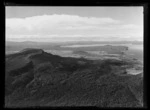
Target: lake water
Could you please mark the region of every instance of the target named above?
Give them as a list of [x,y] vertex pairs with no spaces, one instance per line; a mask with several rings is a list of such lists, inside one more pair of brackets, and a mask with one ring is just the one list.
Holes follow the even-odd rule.
[[130,45],[128,52],[127,50],[126,55],[132,58],[136,58],[137,59],[143,63],[143,54],[144,56],[143,49],[143,45],[132,45],[131,47]]
[[143,49],[143,45],[127,44],[90,44],[86,45],[70,45],[60,46],[63,47],[75,48],[84,47],[92,47],[103,46],[107,45],[118,46],[128,46],[129,48],[142,49]]
[[20,51],[7,51],[5,52],[6,56],[7,54],[11,54],[19,52]]
[[[110,44],[108,45],[119,46],[127,46],[129,48],[127,52],[126,50],[126,55],[129,57],[138,59],[143,62],[143,45],[139,45],[125,44]],[[77,55],[72,54],[72,51],[68,50],[43,50],[46,52],[51,53],[55,55],[59,55],[65,57],[71,57],[69,56],[74,57],[78,57],[76,56],[80,57]],[[75,48],[86,47],[94,47],[107,45],[109,44],[92,44],[90,45],[72,45],[60,46],[63,47]],[[18,52],[19,51],[6,51],[6,54],[10,54]],[[92,51],[93,54],[98,55],[99,53],[99,51]]]

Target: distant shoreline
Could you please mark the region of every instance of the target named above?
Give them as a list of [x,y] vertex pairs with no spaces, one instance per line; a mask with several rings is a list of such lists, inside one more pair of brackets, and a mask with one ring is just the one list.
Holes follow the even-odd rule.
[[132,48],[132,46],[136,47],[137,46],[141,48],[143,45],[144,44],[81,44],[77,45],[64,45],[59,47],[68,47],[72,48],[79,47],[90,47],[103,46],[107,45],[118,46],[129,46],[127,47],[131,46]]

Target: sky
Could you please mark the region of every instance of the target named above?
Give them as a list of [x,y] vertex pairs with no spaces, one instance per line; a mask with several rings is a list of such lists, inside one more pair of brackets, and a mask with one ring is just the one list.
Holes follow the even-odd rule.
[[135,40],[139,41],[143,41],[143,7],[141,6],[132,6],[120,7],[122,6],[114,7],[99,7],[101,6],[93,7],[86,7],[88,6],[80,7],[61,7],[52,6],[46,7],[47,6],[42,7],[36,6],[33,7],[29,6],[6,6],[6,20],[5,24],[6,41],[19,41],[17,42],[24,41],[50,42],[75,41],[135,41]]

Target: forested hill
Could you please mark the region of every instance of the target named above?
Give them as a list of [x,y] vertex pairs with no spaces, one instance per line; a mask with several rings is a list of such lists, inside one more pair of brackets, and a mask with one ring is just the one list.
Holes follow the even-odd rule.
[[119,60],[113,60],[109,59],[101,60],[89,60],[81,58],[62,57],[45,52],[41,49],[28,48],[21,51],[17,53],[8,55],[6,56],[5,91],[5,107],[17,107],[46,106],[86,106],[109,107],[142,107],[143,103],[143,78],[141,74],[136,75],[132,75],[126,74],[126,70],[125,66],[132,66],[132,62],[127,62]]

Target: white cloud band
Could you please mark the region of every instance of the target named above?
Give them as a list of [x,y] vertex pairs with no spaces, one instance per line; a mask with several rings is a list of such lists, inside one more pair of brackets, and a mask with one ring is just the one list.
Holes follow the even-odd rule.
[[[109,33],[111,36],[115,36],[120,34],[125,35],[126,32],[128,36],[137,36],[136,39],[140,39],[139,36],[142,36],[143,32],[142,27],[137,26],[133,24],[125,24],[121,21],[110,18],[87,17],[83,17],[76,15],[63,15],[65,14],[59,15],[55,14],[53,15],[45,15],[37,16],[22,18],[7,18],[6,21],[6,40],[9,39],[25,39],[23,40],[29,39],[27,40],[42,39],[57,38],[67,36],[67,35],[73,38],[74,37],[79,38],[84,36],[91,37],[96,34],[96,35],[101,37],[101,39],[105,39],[107,34]],[[103,38],[102,34],[106,36]]]

